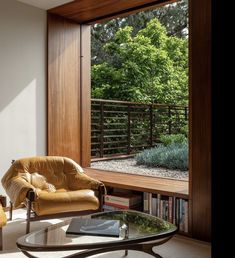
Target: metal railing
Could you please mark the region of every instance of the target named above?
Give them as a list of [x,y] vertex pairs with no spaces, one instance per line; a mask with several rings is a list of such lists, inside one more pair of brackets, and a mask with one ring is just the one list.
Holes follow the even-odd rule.
[[175,134],[180,132],[182,127],[188,124],[188,107],[184,106],[153,104],[147,104],[132,102],[107,100],[95,99],[91,99],[91,156],[93,159],[113,156],[118,155],[127,155],[134,154],[144,149],[156,146],[160,141],[160,135],[171,134]]

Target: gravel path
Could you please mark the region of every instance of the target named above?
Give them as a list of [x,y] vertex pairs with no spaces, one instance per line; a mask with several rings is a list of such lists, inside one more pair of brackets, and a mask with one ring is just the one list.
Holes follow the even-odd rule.
[[188,180],[188,171],[171,170],[164,168],[150,168],[143,165],[136,165],[136,161],[132,158],[127,158],[129,159],[120,159],[104,161],[100,161],[92,162],[90,167],[94,168],[125,173],[138,174],[140,175],[151,176],[168,178],[172,178],[184,180]]

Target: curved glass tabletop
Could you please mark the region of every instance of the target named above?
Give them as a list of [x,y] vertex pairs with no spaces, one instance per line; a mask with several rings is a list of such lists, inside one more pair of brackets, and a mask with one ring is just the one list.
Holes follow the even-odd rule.
[[71,219],[68,219],[60,223],[52,225],[42,230],[30,233],[18,239],[17,244],[20,249],[29,250],[69,250],[91,248],[97,248],[110,245],[120,245],[120,242],[131,243],[139,243],[168,237],[176,233],[177,227],[174,225],[157,217],[141,212],[129,210],[122,210],[118,211],[102,212],[85,216],[81,216],[81,218],[90,218],[110,220],[120,220],[120,233],[119,237],[94,236],[88,235],[69,235],[65,233],[70,223]]

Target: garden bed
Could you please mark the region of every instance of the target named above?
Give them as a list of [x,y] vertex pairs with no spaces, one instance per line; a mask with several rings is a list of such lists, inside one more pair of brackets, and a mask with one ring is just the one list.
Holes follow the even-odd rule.
[[123,173],[137,174],[141,175],[159,177],[176,179],[183,180],[187,180],[188,182],[188,171],[184,171],[174,170],[164,168],[156,167],[149,167],[142,165],[136,165],[136,162],[134,158],[129,158],[125,159],[118,159],[102,161],[96,161],[91,163],[91,168],[106,170],[118,172]]

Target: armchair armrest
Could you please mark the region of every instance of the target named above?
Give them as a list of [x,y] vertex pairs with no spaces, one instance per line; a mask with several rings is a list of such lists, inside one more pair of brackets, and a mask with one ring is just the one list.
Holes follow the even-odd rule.
[[90,177],[82,172],[78,172],[74,174],[70,174],[68,182],[70,190],[89,189],[91,189],[95,191],[95,193],[99,200],[99,209],[101,212],[103,205],[103,197],[106,193],[106,188],[104,184],[100,181]]
[[7,189],[6,187],[6,192],[10,198],[11,202],[13,203],[14,207],[18,207],[21,203],[25,201],[28,191],[33,190],[34,190],[34,187],[23,179],[19,177],[15,178],[13,178],[8,185]]
[[80,172],[75,172],[77,173],[70,174],[68,177],[68,185],[71,190],[89,189],[95,190],[99,190],[99,187],[104,184],[98,180],[92,178],[85,174],[86,173]]
[[0,205],[0,228],[2,228],[5,224],[6,226],[7,220],[7,218],[5,213],[3,209],[1,203]]

